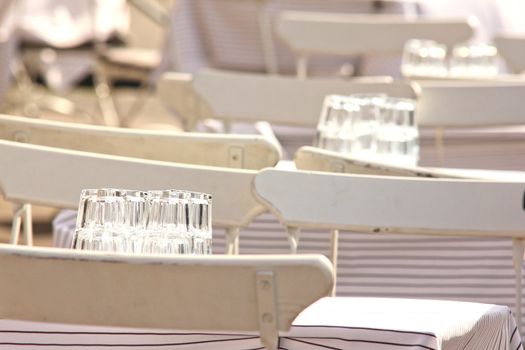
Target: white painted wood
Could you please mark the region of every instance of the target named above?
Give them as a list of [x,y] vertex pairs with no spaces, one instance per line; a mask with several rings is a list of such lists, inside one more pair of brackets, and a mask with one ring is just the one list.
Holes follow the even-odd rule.
[[464,127],[474,126],[475,127],[501,125],[525,124],[525,111],[522,105],[522,100],[525,95],[525,82],[502,82],[427,82],[419,84],[416,111],[416,119],[419,126]]
[[504,59],[506,63],[508,68],[514,73],[523,73],[525,70],[525,36],[521,35],[512,35],[498,34],[493,39],[494,43],[498,50],[498,52]]
[[[274,255],[220,256],[179,256],[127,255],[45,248],[30,248],[0,244],[0,318],[63,323],[149,328],[214,331],[260,331],[263,343],[270,348],[276,349],[277,333],[271,330],[287,331],[298,314],[309,305],[329,293],[333,284],[331,263],[321,255],[279,256]],[[272,299],[267,297],[267,279],[262,281],[256,276],[271,276]],[[262,315],[259,309],[260,305],[267,306]]]
[[117,128],[34,119],[4,115],[0,115],[0,139],[12,140],[27,143],[74,150],[163,161],[224,167],[251,169],[259,169],[275,165],[281,157],[281,150],[278,144],[272,139],[259,135],[212,134],[159,131]]
[[[164,75],[159,83],[158,92],[161,99],[173,108],[181,112],[181,117],[191,124],[196,120],[211,118],[221,119],[229,122],[236,121],[247,121],[251,122],[266,121],[272,124],[279,124],[303,126],[316,126],[324,97],[329,94],[345,94],[375,92],[387,93],[391,96],[413,98],[415,94],[409,84],[404,82],[393,82],[387,78],[358,79],[358,81],[329,79],[313,79],[301,80],[291,77],[246,73],[230,72],[215,70],[198,71],[190,87],[187,74],[182,76],[177,73],[169,73]],[[181,91],[181,95],[192,96],[184,101],[175,96]]]
[[458,43],[465,42],[473,36],[475,28],[478,24],[474,17],[455,19],[434,19],[412,18],[396,15],[380,15],[321,13],[310,12],[282,12],[278,18],[276,24],[276,32],[293,51],[302,56],[317,54],[344,55],[352,55],[382,53],[401,53],[407,40],[412,39],[425,39],[438,41],[450,47]]
[[213,196],[213,225],[237,227],[247,225],[255,217],[267,209],[251,194],[251,187],[256,171],[180,164],[83,152],[0,140],[0,187],[5,199],[15,202],[41,204],[66,208],[77,208],[81,189],[110,187],[146,190],[151,189],[183,189],[208,193]]
[[525,172],[515,171],[504,171],[480,169],[438,168],[434,167],[404,166],[366,159],[358,158],[337,152],[331,151],[309,146],[303,146],[296,151],[294,161],[297,169],[315,171],[369,175],[396,176],[439,178],[492,180],[514,182],[525,182]]
[[256,176],[254,188],[258,196],[269,205],[284,225],[289,226],[350,230],[361,232],[387,232],[454,235],[472,235],[492,237],[508,237],[521,238],[525,237],[525,212],[523,208],[523,201],[525,182],[511,182],[455,179],[442,179],[331,174],[317,172],[265,169]]

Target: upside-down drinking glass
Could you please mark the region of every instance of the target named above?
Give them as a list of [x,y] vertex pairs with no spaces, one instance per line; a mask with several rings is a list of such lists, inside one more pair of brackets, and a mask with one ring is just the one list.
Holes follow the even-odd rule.
[[353,143],[350,153],[352,156],[363,157],[374,157],[377,152],[377,135],[380,118],[386,100],[388,96],[386,94],[370,93],[363,93],[361,94],[354,94],[350,95],[349,100],[351,104],[359,106],[359,110],[355,115],[351,131]]
[[160,191],[148,191],[147,219],[144,237],[143,252],[147,253],[166,254],[189,254],[191,251],[191,236],[189,230],[189,209],[190,193],[186,191],[166,190]]
[[109,189],[87,189],[82,191],[80,200],[75,233],[75,237],[73,241],[73,248],[80,249],[121,252],[126,251],[124,235],[125,211],[125,190]]
[[192,249],[194,254],[212,254],[212,228],[211,224],[212,206],[212,197],[208,194],[193,192],[190,195],[190,230],[192,234]]
[[476,77],[493,76],[498,73],[497,56],[497,50],[495,46],[484,43],[470,45],[464,44],[455,46],[453,50],[450,65],[450,75],[458,77]]
[[415,119],[415,101],[410,99],[396,98],[388,98],[385,103],[378,132],[378,155],[380,160],[385,162],[402,165],[411,166],[417,165],[419,154],[419,135]]
[[107,189],[90,189],[82,190],[73,245],[73,249],[106,251],[113,252],[170,254],[211,254],[212,229],[211,224],[211,196],[203,193],[174,190],[151,191],[145,192],[133,190]]
[[447,64],[446,62],[447,50],[445,45],[436,42],[432,40],[425,40],[413,39],[406,42],[403,52],[401,68],[402,74],[407,77],[416,76],[443,77],[447,75]]
[[356,115],[359,111],[359,107],[351,102],[349,96],[333,95],[327,95],[324,100],[320,118],[317,128],[316,140],[314,141],[314,145],[320,148],[338,152],[350,152],[354,143],[352,129]]

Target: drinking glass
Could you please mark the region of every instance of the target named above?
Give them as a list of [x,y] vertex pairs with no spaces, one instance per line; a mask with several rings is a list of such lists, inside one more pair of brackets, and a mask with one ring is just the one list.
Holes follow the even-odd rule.
[[125,190],[126,194],[124,206],[124,225],[125,251],[129,253],[141,253],[144,239],[144,233],[147,217],[147,192],[134,190]]
[[385,94],[376,94],[365,93],[361,94],[353,94],[348,97],[351,104],[359,106],[358,112],[355,114],[351,131],[353,143],[350,152],[352,156],[363,157],[375,157],[377,150],[377,135],[380,118],[385,101],[389,97]]
[[403,75],[408,77],[413,76],[425,76],[442,77],[447,75],[447,66],[446,61],[447,51],[446,46],[432,40],[425,40],[413,39],[408,41],[407,41],[404,47],[402,58],[401,71]]
[[385,162],[399,165],[416,166],[419,156],[419,135],[415,119],[415,101],[410,99],[394,98],[388,98],[385,103],[378,132],[378,155],[380,160]]
[[454,47],[450,63],[450,75],[458,77],[476,77],[493,76],[498,73],[497,56],[497,50],[495,46],[484,43],[478,44],[462,44]]
[[142,250],[144,253],[167,254],[189,254],[191,245],[191,235],[189,231],[189,205],[190,195],[188,191],[166,190],[160,191],[148,191],[147,212],[147,217]]
[[324,100],[320,118],[317,128],[316,140],[313,142],[316,147],[338,152],[350,152],[353,145],[352,125],[357,112],[359,112],[359,106],[352,104],[348,96],[334,95],[327,95]]
[[103,251],[112,251],[121,252],[126,251],[124,235],[125,192],[121,190],[107,188],[109,189],[87,189],[82,191],[80,200],[75,233],[73,244],[73,249],[83,249]]
[[211,224],[212,206],[212,199],[211,195],[203,193],[191,192],[190,195],[190,230],[192,237],[192,249],[194,254],[212,254],[212,228]]

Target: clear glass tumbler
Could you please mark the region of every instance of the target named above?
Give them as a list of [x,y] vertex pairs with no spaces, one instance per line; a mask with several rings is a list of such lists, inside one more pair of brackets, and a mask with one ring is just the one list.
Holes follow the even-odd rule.
[[160,191],[149,191],[147,205],[147,217],[142,250],[144,253],[165,254],[190,254],[192,245],[191,238],[191,234],[189,230],[189,207],[190,193],[186,191],[166,190]]
[[212,199],[211,195],[203,193],[192,192],[190,195],[190,230],[192,234],[192,245],[194,254],[212,254]]
[[327,95],[324,100],[320,118],[317,128],[316,138],[314,142],[314,146],[333,151],[346,153],[350,152],[354,144],[352,129],[354,120],[356,115],[359,111],[359,106],[352,104],[348,96],[336,95]]
[[351,151],[351,155],[362,158],[375,158],[377,151],[377,134],[381,115],[385,102],[388,96],[385,94],[362,93],[364,94],[352,94],[349,98],[351,104],[359,106],[359,111],[355,114],[354,121],[351,132],[352,132],[353,145]]
[[484,43],[480,43],[478,44],[463,44],[455,46],[453,50],[450,62],[450,75],[457,77],[490,77],[495,75],[498,73],[497,50],[495,46]]
[[435,41],[431,40],[412,39],[412,40],[407,41],[404,47],[402,58],[401,71],[405,77],[419,76],[438,77],[442,77],[446,76],[448,72],[447,67],[447,50],[446,46]]
[[394,98],[387,98],[382,115],[378,135],[378,156],[381,161],[398,165],[411,166],[416,166],[419,158],[419,135],[415,117],[415,101],[410,99]]
[[101,251],[126,252],[125,231],[125,191],[117,189],[87,189],[82,191],[80,200],[75,233],[73,244],[73,249],[84,249]]

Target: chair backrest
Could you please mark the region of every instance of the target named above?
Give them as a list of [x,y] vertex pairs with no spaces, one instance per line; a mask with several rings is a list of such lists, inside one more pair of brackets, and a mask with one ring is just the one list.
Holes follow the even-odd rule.
[[449,47],[466,41],[473,36],[478,21],[473,17],[458,19],[436,19],[408,18],[398,15],[377,15],[298,12],[283,12],[278,18],[276,24],[276,32],[299,58],[298,65],[298,73],[301,77],[306,75],[306,68],[301,61],[314,54],[335,55],[343,55],[348,56],[366,54],[389,53],[401,53],[406,42],[411,39],[424,39],[433,40],[443,43]]
[[485,126],[498,125],[525,124],[525,113],[520,102],[525,94],[525,83],[517,81],[483,82],[419,82],[418,95],[416,111],[416,118],[418,125],[424,126],[457,127]]
[[297,169],[311,171],[319,171],[337,173],[342,173],[372,175],[397,176],[412,176],[435,177],[447,177],[440,173],[434,172],[422,167],[406,167],[392,164],[388,164],[377,161],[357,158],[342,153],[309,146],[303,146],[298,149],[294,156],[294,162]]
[[274,166],[279,160],[281,156],[280,146],[260,135],[213,134],[173,132],[117,128],[41,120],[4,115],[0,115],[0,139],[10,140],[39,145],[120,156],[191,164],[248,169],[259,169],[270,166]]
[[505,171],[477,169],[441,168],[413,166],[406,166],[369,159],[357,158],[350,155],[309,146],[303,146],[297,150],[294,157],[294,161],[296,168],[301,170],[340,173],[371,175],[416,177],[439,178],[464,179],[472,179],[525,182],[525,172],[515,171]]
[[523,210],[523,196],[525,188],[525,182],[506,182],[475,180],[372,176],[264,169],[255,177],[254,190],[261,199],[266,202],[283,224],[290,227],[323,228],[370,232],[467,235],[514,237],[525,238],[525,214]]
[[184,257],[120,255],[58,249],[20,247],[1,244],[0,249],[0,277],[2,284],[0,291],[0,318],[62,323],[131,327],[218,331],[259,331],[264,345],[276,350],[278,331],[287,331],[296,316],[305,308],[320,298],[327,295],[333,283],[330,263],[325,257],[318,255],[284,256],[194,256]]
[[67,208],[77,208],[80,191],[86,188],[126,188],[143,190],[175,188],[208,193],[213,196],[213,225],[229,227],[241,227],[247,225],[254,218],[267,209],[251,194],[251,185],[257,171],[249,170],[199,166],[106,155],[0,140],[0,190],[7,200],[20,203],[30,203]]
[[[380,82],[359,80],[311,79],[301,80],[291,77],[244,73],[238,73],[214,70],[205,70],[197,73],[192,79],[187,74],[169,73],[165,74],[158,85],[158,92],[162,100],[181,113],[182,118],[187,120],[187,125],[194,125],[197,120],[207,118],[215,118],[230,121],[266,121],[272,124],[280,124],[296,126],[316,126],[324,97],[329,94],[376,93],[386,93],[392,96],[399,97],[414,98],[414,91],[408,83],[385,80]],[[193,98],[175,99],[175,95],[184,96],[193,96]]]
[[494,43],[498,50],[498,53],[502,56],[511,72],[519,74],[525,72],[525,36],[508,35],[504,35],[500,34],[493,38]]

